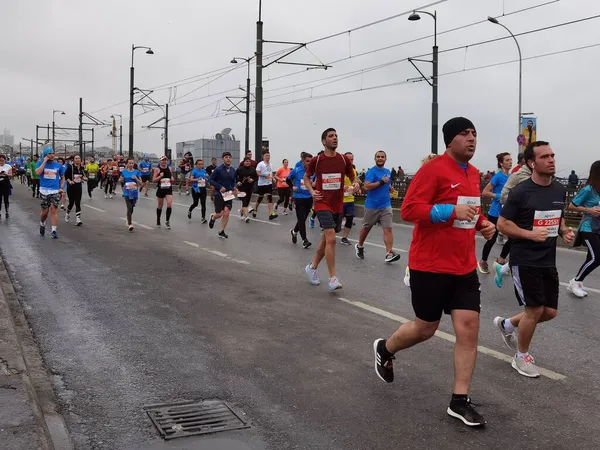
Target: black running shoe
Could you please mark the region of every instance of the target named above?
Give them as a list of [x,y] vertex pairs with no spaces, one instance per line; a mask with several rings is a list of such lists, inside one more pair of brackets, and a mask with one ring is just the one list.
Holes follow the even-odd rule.
[[385,261],[385,263],[390,263],[395,262],[401,259],[401,258],[400,254],[390,251],[390,252],[386,254]]
[[310,241],[306,240],[304,240],[303,243],[303,248],[305,249],[309,248],[312,244]]
[[223,230],[219,232],[218,235],[219,238],[226,239],[228,238],[228,235],[223,231],[225,230]]
[[480,427],[485,425],[486,423],[485,419],[474,409],[469,398],[458,400],[451,400],[449,407],[447,409],[447,414],[460,420],[466,425],[472,427]]
[[278,216],[277,214],[273,213],[269,215],[269,220],[273,220],[277,218]]
[[45,226],[40,225],[39,231],[41,236],[44,236],[45,234],[45,230],[46,232]]
[[188,219],[191,219],[192,217],[192,212],[190,211],[188,211],[187,214]]
[[295,244],[297,243],[297,232],[296,234],[292,228],[290,231],[292,243]]
[[377,376],[385,382],[390,383],[394,381],[393,364],[394,356],[388,357],[384,356],[383,352],[383,348],[386,342],[384,339],[378,339],[374,341],[373,346],[375,358],[375,369]]
[[355,245],[356,253],[357,258],[362,259],[364,259],[364,247],[359,247],[358,244]]
[[215,221],[214,216],[212,213],[210,216],[209,224],[209,228],[212,229],[214,227]]
[[351,245],[351,242],[347,239],[349,238],[343,237],[342,237],[340,241],[342,243],[340,244],[349,245],[347,246]]
[[207,221],[204,217],[201,221],[202,224],[206,224],[207,222]]
[[252,217],[255,218],[257,217],[257,212],[258,211],[254,210],[252,212]]

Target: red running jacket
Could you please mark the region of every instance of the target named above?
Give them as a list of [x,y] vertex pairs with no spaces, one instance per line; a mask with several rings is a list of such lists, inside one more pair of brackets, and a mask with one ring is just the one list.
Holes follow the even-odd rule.
[[[475,251],[475,234],[486,218],[480,214],[481,196],[479,171],[469,163],[466,170],[446,154],[432,160],[419,169],[410,184],[401,209],[401,215],[404,220],[415,224],[409,255],[409,269],[418,271],[459,275],[465,275],[475,270],[477,266]],[[478,208],[479,213],[472,222],[457,220],[455,211],[448,222],[433,224],[430,218],[430,212],[435,204],[470,204]]]

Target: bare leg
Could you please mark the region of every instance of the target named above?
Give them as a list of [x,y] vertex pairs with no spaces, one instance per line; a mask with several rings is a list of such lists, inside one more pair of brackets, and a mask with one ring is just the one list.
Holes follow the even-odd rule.
[[386,342],[386,348],[389,353],[393,354],[399,351],[413,346],[419,343],[427,340],[433,336],[439,325],[439,321],[433,322],[427,322],[417,318],[414,322],[405,323],[399,327],[396,331]]
[[387,253],[392,252],[393,246],[393,236],[392,229],[390,228],[384,228],[383,231],[384,235],[383,238]]
[[452,310],[452,316],[453,324],[456,336],[456,340],[454,348],[454,365],[455,371],[454,390],[454,394],[463,395],[468,394],[477,356],[477,350],[479,326],[479,313],[475,311],[463,310]]
[[359,240],[358,245],[359,247],[363,247],[364,245],[364,243],[371,229],[371,227],[362,227],[359,236]]

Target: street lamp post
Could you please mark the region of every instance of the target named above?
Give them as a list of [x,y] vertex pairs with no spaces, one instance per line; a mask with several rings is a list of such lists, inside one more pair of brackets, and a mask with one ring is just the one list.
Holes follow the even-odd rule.
[[245,130],[245,153],[249,152],[249,128],[250,106],[250,62],[254,57],[248,58],[234,57],[231,61],[232,64],[237,64],[239,59],[245,61],[247,64],[247,69],[246,92],[246,106],[245,113],[246,117]]
[[[518,99],[518,126],[517,135],[518,137],[521,133],[522,109],[522,55],[519,43],[514,35],[507,26],[501,23],[494,17],[488,16],[488,21],[492,23],[500,26],[504,28],[512,37],[517,46],[519,57],[519,76]],[[521,147],[519,143],[517,153],[519,153]]]
[[61,113],[61,115],[65,115],[65,112],[61,110],[53,110],[52,132],[52,148],[54,148],[55,144],[55,114],[57,113]]
[[421,19],[419,13],[428,15],[432,17],[434,21],[434,39],[432,63],[433,63],[432,88],[432,119],[431,142],[431,154],[438,154],[438,117],[439,113],[438,98],[438,57],[437,34],[437,12],[431,13],[427,11],[415,11],[408,17],[408,21],[417,21]]
[[133,115],[134,101],[134,51],[139,48],[148,50],[146,52],[146,54],[154,55],[153,50],[149,47],[132,45],[131,57],[130,78],[130,93],[129,124],[129,157],[133,157],[133,149],[134,139],[133,135],[134,121]]

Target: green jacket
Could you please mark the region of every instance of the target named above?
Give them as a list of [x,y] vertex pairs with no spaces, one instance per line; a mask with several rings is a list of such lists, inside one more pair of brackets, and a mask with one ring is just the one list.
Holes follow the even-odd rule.
[[32,177],[33,179],[37,179],[41,178],[36,173],[37,163],[33,161],[31,163],[26,166],[27,174],[28,175]]

